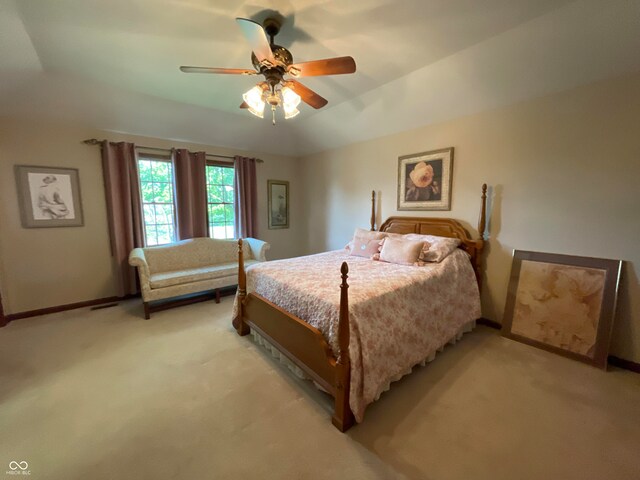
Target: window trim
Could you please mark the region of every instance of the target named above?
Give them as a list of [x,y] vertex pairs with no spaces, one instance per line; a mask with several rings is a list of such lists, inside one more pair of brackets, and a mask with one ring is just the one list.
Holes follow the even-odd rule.
[[[143,241],[145,247],[152,247],[169,245],[178,241],[178,226],[176,197],[175,168],[172,155],[167,155],[141,152],[137,152],[136,159],[136,165],[138,176],[138,182],[140,190],[140,196],[141,214],[143,230]],[[145,203],[142,196],[142,181],[140,177],[139,161],[147,160],[150,161],[163,162],[171,164],[172,178],[172,188],[173,222],[173,227],[174,237],[172,242],[153,245],[148,245],[147,240],[147,226],[144,214],[144,205],[154,205],[154,213],[156,203]],[[157,205],[169,205],[169,203],[163,203]],[[158,225],[156,222],[154,225]],[[165,183],[169,182],[161,182]]]

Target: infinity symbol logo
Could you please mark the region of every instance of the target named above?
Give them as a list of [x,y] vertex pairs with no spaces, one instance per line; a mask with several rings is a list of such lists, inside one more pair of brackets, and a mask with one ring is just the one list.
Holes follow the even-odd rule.
[[25,461],[19,462],[15,461],[11,461],[9,464],[9,468],[12,470],[16,470],[18,469],[23,470],[27,470],[28,468],[28,463]]

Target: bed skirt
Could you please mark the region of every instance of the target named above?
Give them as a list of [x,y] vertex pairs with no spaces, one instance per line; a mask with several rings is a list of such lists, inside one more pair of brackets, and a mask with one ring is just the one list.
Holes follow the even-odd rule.
[[[380,390],[374,400],[378,400],[381,394],[390,389],[391,384],[412,372],[413,368],[417,365],[424,366],[434,360],[437,353],[442,352],[447,345],[452,345],[461,339],[464,334],[472,331],[476,325],[476,320],[471,321],[462,325],[458,331],[449,339],[437,349],[421,361],[409,368],[404,372],[397,375],[390,379]],[[312,380],[307,374],[267,340],[252,329],[251,335],[255,343],[264,347],[274,358],[278,359],[280,363],[287,367],[294,375],[300,379],[307,380]],[[318,383],[314,382],[315,387],[326,392]]]

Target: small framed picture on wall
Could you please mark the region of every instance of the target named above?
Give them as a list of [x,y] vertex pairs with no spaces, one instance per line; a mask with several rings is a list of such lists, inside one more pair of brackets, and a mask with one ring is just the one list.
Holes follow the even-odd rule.
[[398,210],[451,210],[452,175],[453,159],[453,147],[409,155],[399,157],[398,166],[398,199],[397,206]]
[[289,228],[289,181],[268,180],[268,229],[284,229]]
[[78,169],[20,165],[16,165],[15,169],[22,225],[26,228],[83,226],[83,215],[80,194],[79,176]]

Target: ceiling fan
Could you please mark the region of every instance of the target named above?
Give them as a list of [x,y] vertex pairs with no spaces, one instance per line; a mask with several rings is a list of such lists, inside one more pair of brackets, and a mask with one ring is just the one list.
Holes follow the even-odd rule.
[[[274,37],[279,33],[281,25],[279,21],[273,18],[266,18],[263,26],[249,19],[235,18],[252,49],[251,59],[255,69],[239,69],[181,66],[180,71],[187,73],[198,73],[244,75],[263,75],[265,79],[245,93],[240,108],[247,109],[256,116],[263,118],[265,105],[269,103],[272,113],[272,121],[275,126],[275,114],[277,107],[283,107],[285,119],[292,118],[299,114],[298,106],[301,100],[317,110],[324,107],[328,101],[295,79],[295,78],[326,75],[349,74],[356,72],[356,65],[354,59],[348,56],[298,63],[293,63],[293,56],[287,49],[274,43]],[[286,75],[294,78],[285,78]]]

